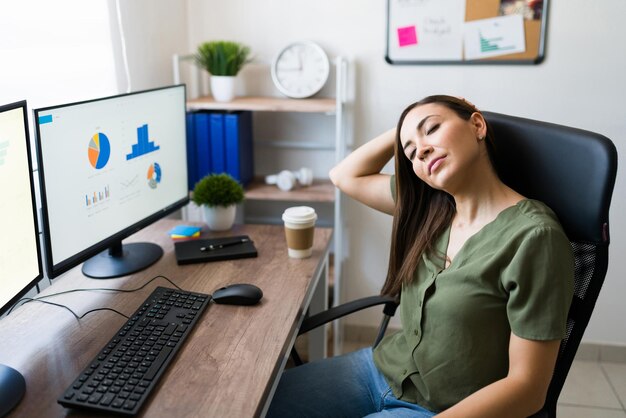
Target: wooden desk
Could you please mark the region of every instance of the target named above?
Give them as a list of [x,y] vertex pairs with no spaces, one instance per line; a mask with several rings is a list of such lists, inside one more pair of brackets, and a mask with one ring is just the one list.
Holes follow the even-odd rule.
[[[231,418],[263,416],[294,341],[299,327],[316,289],[324,287],[327,277],[328,253],[332,230],[323,228],[316,229],[313,256],[304,260],[288,259],[283,227],[267,225],[241,225],[226,233],[204,233],[205,237],[246,234],[253,239],[258,250],[258,258],[177,266],[172,242],[166,232],[180,221],[163,220],[131,237],[126,241],[151,241],[161,245],[166,253],[155,265],[134,275],[108,280],[95,280],[84,277],[77,267],[54,281],[53,285],[43,291],[42,295],[78,288],[102,288],[133,289],[139,287],[157,275],[164,275],[184,289],[209,294],[219,287],[233,283],[253,283],[265,292],[261,303],[254,306],[210,305],[142,410],[141,417],[227,417]],[[95,312],[78,321],[65,309],[31,301],[0,321],[0,362],[18,370],[26,377],[26,395],[10,416],[33,417],[83,416],[87,414],[61,407],[56,400],[127,319],[110,311]],[[103,291],[78,292],[54,297],[48,300],[66,305],[79,314],[97,307],[110,307],[130,315],[156,286],[172,287],[167,281],[158,278],[141,291],[130,293]]]

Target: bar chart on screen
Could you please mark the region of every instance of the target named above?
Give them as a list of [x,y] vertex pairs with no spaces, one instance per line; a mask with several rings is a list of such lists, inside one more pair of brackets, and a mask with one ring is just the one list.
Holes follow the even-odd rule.
[[159,150],[160,146],[156,145],[153,141],[150,141],[149,137],[148,128],[148,124],[145,124],[137,128],[137,143],[132,145],[132,152],[126,155],[126,160],[130,160],[155,151]]

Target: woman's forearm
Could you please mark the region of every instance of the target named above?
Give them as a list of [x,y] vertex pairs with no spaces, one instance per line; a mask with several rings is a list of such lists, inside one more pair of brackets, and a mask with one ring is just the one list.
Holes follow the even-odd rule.
[[470,418],[474,417],[479,418],[492,418],[508,417],[513,418],[517,417],[522,418],[526,418],[539,410],[543,404],[528,387],[527,382],[518,382],[510,378],[506,378],[489,385],[471,395],[452,407],[436,416],[446,418]]
[[518,417],[525,418],[535,413],[543,406],[556,361],[561,340],[541,341],[534,341],[518,337],[511,333],[511,340],[509,346],[509,372],[507,377],[488,385],[469,396],[439,415],[443,418],[453,418],[460,417],[465,418],[478,417],[482,418],[497,417]]
[[394,154],[395,128],[374,138],[354,151],[330,171],[329,175],[332,181],[341,191],[364,204],[387,214],[393,214],[394,205],[389,182],[390,175],[381,175],[381,171]]
[[360,147],[350,154],[342,161],[330,171],[330,177],[334,184],[339,186],[342,181],[379,173],[382,169],[393,156],[395,136],[396,129],[393,128],[376,137]]

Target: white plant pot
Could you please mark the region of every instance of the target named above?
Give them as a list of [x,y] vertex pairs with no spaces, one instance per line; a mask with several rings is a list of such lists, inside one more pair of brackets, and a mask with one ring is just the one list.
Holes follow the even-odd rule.
[[214,99],[219,102],[228,102],[232,100],[235,96],[235,84],[236,76],[210,76],[210,82],[211,92]]
[[231,229],[234,223],[236,214],[236,205],[226,206],[228,207],[220,206],[211,207],[204,205],[202,206],[205,220],[211,230],[216,231],[225,231]]

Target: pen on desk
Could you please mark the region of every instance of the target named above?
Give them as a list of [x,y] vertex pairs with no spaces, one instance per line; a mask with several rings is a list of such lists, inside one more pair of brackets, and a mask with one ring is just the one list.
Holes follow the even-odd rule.
[[244,243],[250,242],[250,238],[242,238],[242,239],[235,241],[225,243],[221,244],[213,244],[206,246],[201,247],[200,250],[202,252],[220,249],[226,247],[243,244]]

